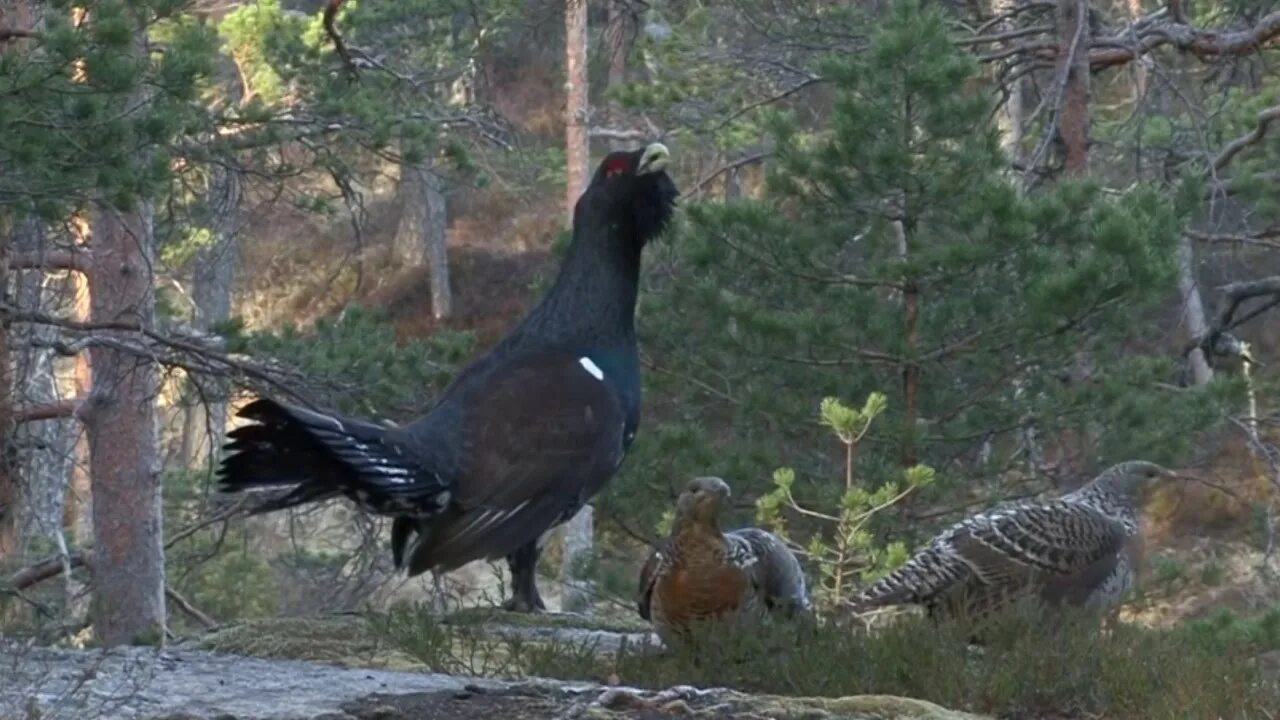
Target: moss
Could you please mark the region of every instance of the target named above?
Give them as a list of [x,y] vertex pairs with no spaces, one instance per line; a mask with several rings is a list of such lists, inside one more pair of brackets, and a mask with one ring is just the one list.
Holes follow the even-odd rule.
[[382,636],[371,627],[369,620],[360,615],[320,617],[256,619],[217,629],[196,640],[198,647],[212,651],[266,658],[303,660],[346,665],[406,670],[423,669],[424,665],[402,650],[385,642]]
[[835,698],[817,698],[774,696],[764,696],[752,698],[740,706],[745,710],[780,720],[978,720],[979,716],[948,710],[930,702],[894,696],[880,695],[866,695]]
[[651,628],[639,619],[625,616],[594,615],[590,616],[561,613],[517,613],[495,608],[477,608],[460,609],[439,619],[440,624],[460,626],[509,626],[595,630],[622,633],[648,632]]

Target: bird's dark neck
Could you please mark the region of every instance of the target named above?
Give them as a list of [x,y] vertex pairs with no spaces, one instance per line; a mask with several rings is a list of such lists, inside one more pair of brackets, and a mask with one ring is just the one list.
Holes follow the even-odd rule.
[[[520,333],[535,342],[584,350],[599,347],[607,347],[635,340],[634,317],[638,290],[641,255],[640,245],[617,235],[605,217],[593,217],[580,210],[575,216],[574,236],[553,286],[543,300],[528,316]],[[586,236],[604,231],[611,236],[606,238]]]

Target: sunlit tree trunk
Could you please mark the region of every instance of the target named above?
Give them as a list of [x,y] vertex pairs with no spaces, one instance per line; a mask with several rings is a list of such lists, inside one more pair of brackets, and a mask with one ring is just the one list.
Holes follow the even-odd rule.
[[[92,620],[98,641],[107,646],[129,643],[145,637],[162,641],[166,622],[164,590],[165,582],[157,424],[155,402],[159,384],[157,369],[152,361],[101,343],[89,348],[94,382],[83,413],[87,431],[92,482],[94,539]],[[149,205],[130,212],[99,207],[93,216],[89,273],[91,319],[95,324],[122,323],[150,328],[154,321],[152,222]]]
[[[586,186],[588,175],[589,153],[587,129],[588,96],[587,77],[587,0],[566,0],[565,20],[566,36],[566,106],[567,214],[571,225],[574,205]],[[582,579],[577,572],[586,565],[593,551],[593,510],[590,505],[586,505],[566,524],[562,575],[564,590],[562,609],[570,611],[583,611],[589,608],[590,598],[582,589]]]

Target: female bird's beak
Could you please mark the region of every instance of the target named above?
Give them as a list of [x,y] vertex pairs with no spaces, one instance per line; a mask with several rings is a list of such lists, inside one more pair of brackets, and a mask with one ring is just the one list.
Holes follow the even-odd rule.
[[661,143],[652,143],[645,148],[636,172],[637,176],[657,172],[664,170],[669,163],[670,153],[667,147]]

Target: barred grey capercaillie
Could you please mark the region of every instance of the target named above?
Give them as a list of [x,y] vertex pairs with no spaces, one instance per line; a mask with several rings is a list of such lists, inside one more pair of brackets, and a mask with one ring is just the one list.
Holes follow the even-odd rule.
[[899,568],[866,588],[852,601],[858,612],[890,605],[916,604],[924,606],[932,618],[981,620],[1021,600],[1034,597],[1047,606],[1062,605],[1114,609],[1134,585],[1140,548],[1140,503],[1156,478],[1180,477],[1161,466],[1140,460],[1113,465],[1080,489],[1052,500],[1011,503],[970,517],[948,528]]

